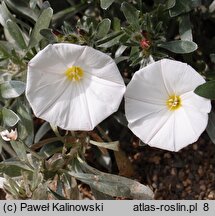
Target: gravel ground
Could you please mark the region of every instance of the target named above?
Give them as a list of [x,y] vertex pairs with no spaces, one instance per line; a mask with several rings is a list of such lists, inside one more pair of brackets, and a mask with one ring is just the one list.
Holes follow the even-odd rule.
[[210,141],[206,134],[203,134],[197,142],[188,146],[177,153],[157,149],[146,146],[140,146],[137,138],[134,139],[131,145],[121,146],[127,153],[135,169],[137,180],[144,184],[148,184],[155,193],[155,199],[215,199],[215,145]]

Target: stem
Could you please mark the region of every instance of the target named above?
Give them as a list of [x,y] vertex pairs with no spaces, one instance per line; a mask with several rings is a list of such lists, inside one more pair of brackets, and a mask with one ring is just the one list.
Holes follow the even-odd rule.
[[112,142],[112,140],[105,132],[100,126],[97,126],[98,131],[99,131],[104,138],[109,142]]
[[58,137],[52,137],[54,138],[49,138],[39,142],[32,145],[30,149],[32,150],[36,150],[42,147],[47,144],[57,141],[61,141],[62,140]]

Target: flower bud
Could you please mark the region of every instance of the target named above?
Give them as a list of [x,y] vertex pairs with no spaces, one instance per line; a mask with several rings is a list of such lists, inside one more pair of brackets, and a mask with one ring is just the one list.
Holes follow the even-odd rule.
[[8,130],[4,130],[0,132],[0,134],[3,140],[8,141],[12,141],[10,140],[15,141],[16,140],[18,135],[16,127],[13,131],[13,129],[9,132]]
[[150,41],[146,39],[142,39],[140,42],[140,46],[144,49],[149,49],[151,44],[150,45]]

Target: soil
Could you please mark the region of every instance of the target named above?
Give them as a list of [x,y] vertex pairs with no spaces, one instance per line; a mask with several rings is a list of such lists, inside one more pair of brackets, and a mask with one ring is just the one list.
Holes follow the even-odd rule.
[[196,199],[215,199],[215,144],[212,143],[207,136],[207,134],[203,134],[196,143],[192,144],[178,152],[171,152],[149,147],[150,146],[140,146],[137,138],[134,139],[131,145],[122,145],[122,149],[126,152],[134,167],[136,175],[136,179],[141,183],[149,185],[155,194],[155,199]]
[[3,189],[1,187],[0,189],[0,200],[5,200],[6,195]]

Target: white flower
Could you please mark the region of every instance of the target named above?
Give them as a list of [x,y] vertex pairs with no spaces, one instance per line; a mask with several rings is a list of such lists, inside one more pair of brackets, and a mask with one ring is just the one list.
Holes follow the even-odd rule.
[[49,45],[37,54],[29,63],[28,68],[26,92],[26,96],[36,116],[64,129],[69,130],[91,130],[103,120],[117,110],[125,91],[125,85],[116,65],[112,58],[105,54],[90,47],[63,43],[58,43],[60,44]]
[[3,140],[7,141],[16,140],[18,135],[16,127],[15,129],[10,131],[10,133],[8,130],[4,130],[0,132],[0,134]]
[[153,63],[135,73],[131,81],[128,85],[125,95],[125,111],[129,124],[129,128],[145,143],[151,146],[172,151],[178,151],[184,147],[196,141],[207,126],[208,118],[208,114],[211,109],[211,105],[210,100],[200,97],[193,92],[196,87],[205,82],[204,80],[193,68],[186,64],[178,61],[165,59]]

